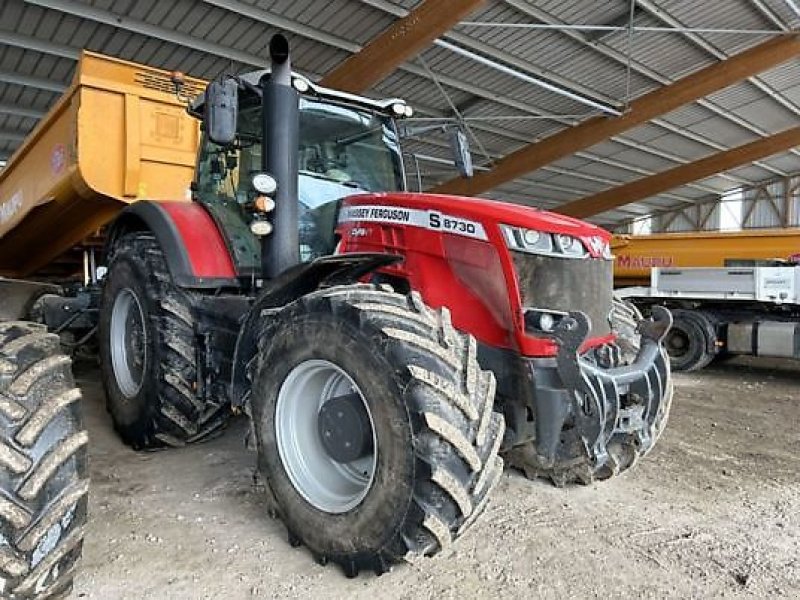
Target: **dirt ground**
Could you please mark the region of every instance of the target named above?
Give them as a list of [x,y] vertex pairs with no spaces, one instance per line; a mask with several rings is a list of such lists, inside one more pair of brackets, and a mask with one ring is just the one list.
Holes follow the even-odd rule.
[[87,408],[92,460],[91,524],[86,539],[83,567],[73,597],[98,599],[381,598],[435,599],[442,598],[735,598],[800,597],[800,367],[787,362],[740,359],[693,374],[679,374],[671,421],[657,448],[632,471],[613,481],[563,490],[507,471],[483,517],[448,554],[414,565],[404,565],[379,578],[369,573],[347,580],[337,568],[318,566],[304,548],[290,548],[282,524],[268,518],[252,480],[254,456],[243,447],[244,421],[236,421],[220,439],[181,450],[142,454],[129,451],[115,438],[103,406],[103,393],[94,370],[78,373]]

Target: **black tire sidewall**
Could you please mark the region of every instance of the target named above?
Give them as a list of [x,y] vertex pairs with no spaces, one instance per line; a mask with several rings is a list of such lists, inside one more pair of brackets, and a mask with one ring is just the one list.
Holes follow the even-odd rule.
[[[4,414],[0,415],[0,439],[4,445],[28,457],[32,466],[21,474],[4,467],[0,476],[0,486],[6,502],[17,505],[30,514],[30,523],[21,529],[4,515],[0,520],[0,528],[7,551],[12,552],[27,563],[31,570],[20,577],[6,577],[3,598],[33,599],[59,597],[72,586],[72,577],[69,573],[82,555],[83,535],[79,534],[79,541],[42,572],[33,588],[21,593],[18,588],[37,566],[57,555],[59,545],[70,535],[75,535],[86,525],[89,497],[84,493],[67,512],[63,512],[33,548],[21,548],[20,543],[32,525],[59,514],[54,512],[59,497],[75,484],[88,481],[88,461],[86,443],[82,444],[65,456],[32,498],[20,495],[21,488],[36,473],[40,473],[48,459],[60,448],[63,441],[84,431],[81,400],[77,399],[53,413],[45,414],[56,398],[71,390],[77,390],[69,359],[56,367],[46,364],[62,355],[57,336],[44,332],[44,326],[20,323],[0,333],[0,355],[4,355],[10,341],[31,340],[24,346],[15,350],[12,360],[16,367],[15,373],[0,386],[0,392],[21,405],[26,413],[25,419],[13,420]],[[38,414],[47,420],[31,444],[22,443],[17,436]],[[23,394],[17,396],[6,387],[35,372],[35,377],[29,381]],[[49,544],[45,543],[52,533],[56,535]]]
[[[303,540],[313,552],[330,557],[376,552],[385,547],[401,528],[412,500],[415,477],[415,462],[412,426],[396,371],[383,354],[369,350],[384,347],[342,319],[324,311],[293,315],[273,329],[269,347],[261,358],[252,396],[253,415],[259,446],[259,460],[262,471],[275,498],[280,513],[289,530]],[[309,504],[295,489],[284,469],[275,437],[275,413],[280,386],[294,367],[307,359],[329,360],[346,372],[360,389],[368,405],[375,427],[378,460],[372,485],[363,501],[351,511],[339,514],[326,513]]]
[[[145,283],[149,274],[144,272],[136,262],[129,260],[125,253],[121,253],[113,260],[103,292],[99,322],[100,340],[101,368],[108,407],[117,428],[125,440],[136,443],[135,438],[141,435],[142,429],[154,418],[158,400],[158,375],[156,369],[159,362],[157,354],[159,346],[158,340],[159,333],[153,323],[153,316],[157,307],[153,306],[153,294],[148,293]],[[142,385],[136,395],[130,399],[124,395],[118,386],[111,358],[111,316],[115,299],[125,289],[129,289],[137,298],[144,314],[147,343]]]
[[667,335],[667,345],[671,335],[676,331],[681,331],[688,339],[688,346],[685,353],[679,357],[675,357],[669,353],[669,346],[667,347],[671,365],[674,370],[685,371],[689,371],[698,367],[708,356],[708,340],[705,332],[700,323],[699,323],[689,315],[683,314],[676,314],[673,323],[671,330]]

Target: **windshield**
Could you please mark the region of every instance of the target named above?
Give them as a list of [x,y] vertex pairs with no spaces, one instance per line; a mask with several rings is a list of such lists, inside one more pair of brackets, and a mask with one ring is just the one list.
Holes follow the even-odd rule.
[[[405,185],[400,147],[394,122],[386,116],[365,109],[300,97],[299,149],[298,162],[299,170],[298,193],[300,221],[301,259],[307,260],[333,252],[336,208],[339,199],[351,194],[405,190]],[[198,177],[198,194],[203,201],[213,204],[234,204],[237,211],[248,202],[252,195],[250,180],[253,173],[261,172],[261,108],[259,104],[240,108],[238,129],[239,139],[236,148],[222,148],[206,140],[200,158]]]
[[360,192],[377,192],[402,190],[404,186],[399,144],[393,122],[385,117],[365,110],[301,98],[300,105],[299,194],[301,203],[312,208],[347,195]]

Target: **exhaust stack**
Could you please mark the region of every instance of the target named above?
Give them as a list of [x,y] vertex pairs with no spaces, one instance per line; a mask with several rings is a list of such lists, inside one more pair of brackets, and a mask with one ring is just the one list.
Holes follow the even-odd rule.
[[292,88],[291,65],[288,40],[282,35],[277,34],[272,37],[269,47],[272,66],[271,73],[263,76],[260,81],[262,92],[262,169],[273,176],[277,182],[277,190],[275,196],[275,208],[271,215],[273,229],[272,234],[262,237],[261,248],[262,256],[261,260],[263,277],[269,279],[300,263],[299,239],[298,190],[299,104],[297,92]]

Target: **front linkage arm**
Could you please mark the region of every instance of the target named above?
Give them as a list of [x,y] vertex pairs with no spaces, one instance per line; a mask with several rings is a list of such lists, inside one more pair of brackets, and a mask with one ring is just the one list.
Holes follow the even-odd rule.
[[[662,405],[669,391],[669,363],[662,342],[672,323],[671,313],[658,305],[653,310],[652,319],[639,322],[638,331],[642,336],[639,352],[633,364],[605,369],[589,358],[580,355],[580,349],[589,334],[591,324],[587,314],[578,311],[572,312],[558,323],[552,335],[560,347],[556,360],[556,371],[561,385],[538,385],[536,395],[537,431],[537,458],[544,467],[557,467],[564,454],[575,456],[565,448],[571,444],[583,444],[585,453],[596,467],[607,465],[613,472],[624,457],[616,456],[613,450],[625,444],[614,444],[619,438],[632,437],[639,454],[644,454],[652,447],[664,409]],[[565,426],[569,423],[568,432],[565,436]]]

